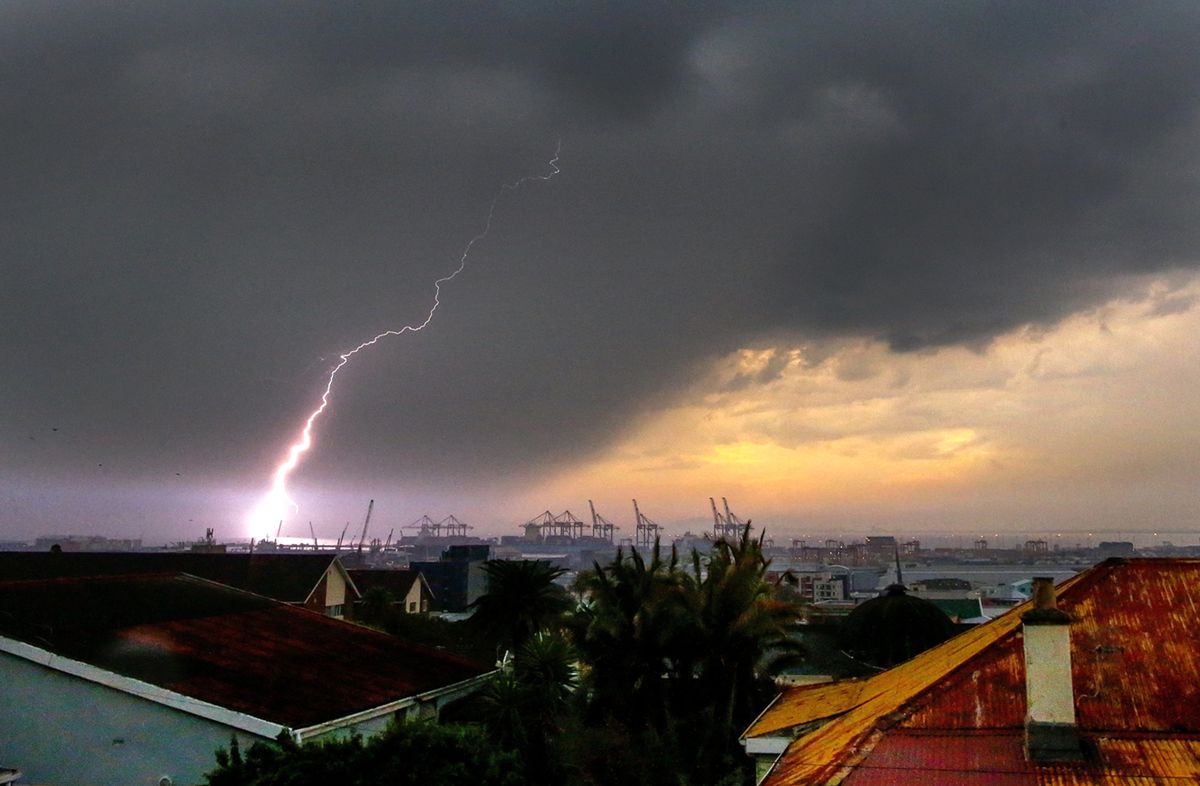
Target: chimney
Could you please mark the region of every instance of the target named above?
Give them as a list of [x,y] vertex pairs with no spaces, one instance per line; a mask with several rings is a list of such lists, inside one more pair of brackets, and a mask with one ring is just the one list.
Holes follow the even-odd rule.
[[1078,761],[1083,759],[1076,723],[1071,661],[1070,616],[1057,607],[1053,578],[1036,576],[1033,581],[1033,608],[1022,615],[1026,680],[1027,713],[1025,723],[1025,746],[1028,759],[1038,763]]

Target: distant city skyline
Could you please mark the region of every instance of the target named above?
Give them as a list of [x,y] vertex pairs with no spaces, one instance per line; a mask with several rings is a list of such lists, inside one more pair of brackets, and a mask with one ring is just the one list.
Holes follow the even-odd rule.
[[1195,153],[1200,135],[1200,7],[1189,5],[910,4],[758,5],[619,3],[580,8],[536,1],[502,6],[282,7],[254,2],[187,6],[14,3],[0,9],[0,47],[5,48],[0,316],[0,539],[95,532],[162,542],[199,537],[209,526],[228,539],[258,536],[245,522],[342,351],[430,312],[435,281],[453,271],[500,185],[542,171],[560,139],[562,175],[503,201],[464,273],[448,283],[430,329],[373,348],[344,370],[312,451],[294,473],[286,534],[333,537],[374,498],[379,530],[452,513],[493,537],[548,508],[584,516],[588,499],[619,526],[632,526],[631,498],[673,534],[702,527],[711,495],[786,538],[805,533],[1138,533],[1200,529],[1200,177]]

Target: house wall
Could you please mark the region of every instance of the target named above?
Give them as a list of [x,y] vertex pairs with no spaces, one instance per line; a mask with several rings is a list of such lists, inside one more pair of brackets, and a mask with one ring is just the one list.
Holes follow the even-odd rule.
[[419,576],[413,583],[403,601],[405,613],[420,613],[429,609],[422,608],[423,594],[422,590],[423,586]]
[[305,603],[303,607],[337,618],[345,617],[348,610],[345,605],[347,596],[347,584],[341,573],[336,566],[331,565],[322,577]]
[[26,782],[71,786],[158,786],[165,775],[177,786],[201,783],[203,774],[216,766],[215,749],[229,746],[231,737],[236,734],[243,749],[262,738],[213,721],[184,713],[32,662],[7,653],[0,653],[0,683],[5,686],[4,712],[0,713],[0,748],[6,765],[21,768]]
[[325,614],[326,604],[326,599],[328,580],[328,572],[322,576],[317,585],[303,604],[305,608]]
[[347,592],[346,581],[336,566],[331,565],[325,576],[325,611],[329,616],[340,617],[344,616]]

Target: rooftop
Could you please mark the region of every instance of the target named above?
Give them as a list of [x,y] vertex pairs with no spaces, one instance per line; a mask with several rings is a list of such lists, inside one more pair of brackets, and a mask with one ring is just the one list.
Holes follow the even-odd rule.
[[364,594],[370,589],[379,588],[388,592],[395,601],[401,601],[407,596],[413,585],[420,577],[419,571],[412,569],[350,569],[349,573],[359,591]]
[[163,573],[185,573],[290,603],[304,603],[337,557],[327,553],[254,554],[166,552],[59,553],[49,552],[0,552],[0,580],[37,579]]
[[453,655],[412,645],[392,636],[191,576],[158,574],[0,582],[0,635],[98,668],[155,685],[200,700],[292,728],[312,726],[470,679],[491,669]]
[[862,681],[789,689],[778,698],[747,732],[747,737],[799,733],[764,781],[767,786],[798,784],[1008,784],[1142,783],[1177,782],[1200,778],[1200,559],[1132,559],[1107,561],[1059,586],[1058,606],[1071,615],[1072,674],[1079,731],[1090,754],[1084,763],[1040,765],[1027,762],[1022,748],[1026,706],[1020,616],[1030,605],[1023,605],[887,671]]

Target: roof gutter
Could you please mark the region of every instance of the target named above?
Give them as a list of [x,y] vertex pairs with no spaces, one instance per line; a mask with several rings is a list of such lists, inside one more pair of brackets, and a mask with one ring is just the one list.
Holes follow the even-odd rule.
[[209,720],[267,739],[275,739],[281,732],[288,731],[288,727],[210,703],[155,685],[99,668],[90,664],[61,656],[47,650],[16,640],[0,636],[0,651],[29,661],[51,670],[66,674],[189,714]]
[[481,686],[499,671],[492,670],[465,680],[344,716],[336,719],[290,731],[296,742],[302,742],[324,734],[395,713],[399,710],[450,696],[466,695]]
[[739,741],[744,748],[749,738],[751,738],[751,732],[756,724],[760,721],[767,712],[779,702],[784,692],[780,691],[772,700],[754,719],[742,733],[739,737]]

